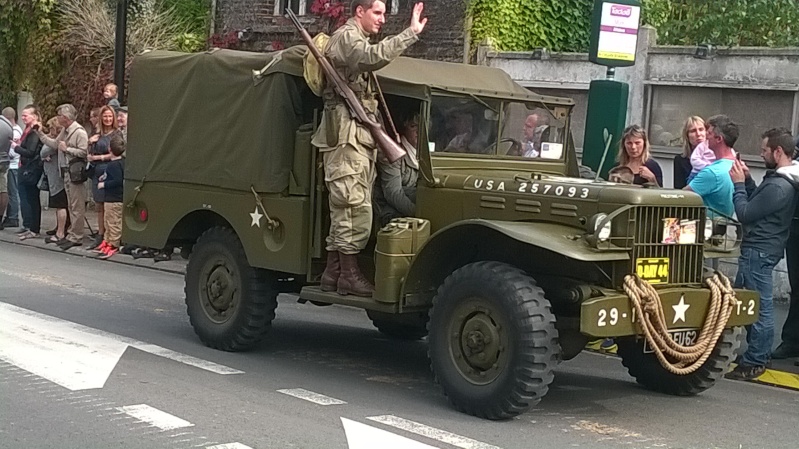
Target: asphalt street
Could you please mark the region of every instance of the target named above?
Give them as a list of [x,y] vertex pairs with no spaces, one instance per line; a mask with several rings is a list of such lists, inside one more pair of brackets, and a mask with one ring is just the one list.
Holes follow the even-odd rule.
[[660,395],[640,388],[626,373],[617,357],[587,352],[559,366],[549,394],[530,412],[506,422],[485,421],[454,411],[432,381],[424,342],[397,342],[378,333],[361,310],[298,304],[293,296],[281,295],[273,330],[265,342],[247,353],[224,353],[203,346],[192,332],[183,303],[183,277],[178,274],[0,242],[0,448],[332,448],[412,448],[515,449],[539,447],[571,448],[796,448],[799,440],[799,392],[761,385],[723,380],[700,396],[683,398]]

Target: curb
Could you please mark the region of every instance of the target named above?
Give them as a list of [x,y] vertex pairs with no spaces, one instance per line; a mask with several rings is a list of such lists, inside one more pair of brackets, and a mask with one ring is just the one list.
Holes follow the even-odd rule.
[[[795,373],[767,368],[765,372],[759,378],[747,382],[782,388],[792,390],[799,391],[799,374]],[[589,343],[585,350],[589,352],[616,357],[618,357],[615,345],[607,350],[598,349],[599,344],[593,344]],[[731,367],[736,366],[733,363]]]
[[[132,256],[119,254],[109,259],[101,260],[96,258],[94,254],[82,248],[75,248],[65,251],[51,244],[45,244],[42,239],[44,237],[37,237],[33,243],[30,239],[21,241],[14,235],[10,235],[4,231],[0,231],[0,242],[29,247],[52,252],[82,257],[88,259],[95,259],[102,262],[111,262],[124,265],[132,266],[174,274],[185,275],[186,262],[181,259],[177,261],[173,260],[155,263],[151,259],[133,259]],[[173,255],[174,258],[181,256]]]

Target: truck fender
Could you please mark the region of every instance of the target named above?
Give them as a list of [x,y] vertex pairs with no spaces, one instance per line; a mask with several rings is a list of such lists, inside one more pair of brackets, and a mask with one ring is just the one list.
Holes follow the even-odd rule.
[[551,223],[514,222],[478,219],[471,219],[458,222],[441,229],[431,236],[414,258],[402,287],[402,296],[408,305],[417,305],[421,303],[429,303],[437,288],[447,276],[460,267],[477,260],[494,260],[505,261],[525,270],[525,259],[542,258],[553,264],[576,264],[630,260],[627,251],[599,251],[589,247],[587,242],[580,236],[581,232],[575,228]]

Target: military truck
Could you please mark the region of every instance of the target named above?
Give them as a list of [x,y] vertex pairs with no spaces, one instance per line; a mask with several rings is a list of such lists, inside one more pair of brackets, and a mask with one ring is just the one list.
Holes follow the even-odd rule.
[[[573,100],[535,94],[517,84],[504,71],[488,67],[400,58],[376,73],[392,118],[411,112],[420,116],[418,155],[420,168],[415,217],[396,219],[381,229],[375,226],[369,247],[362,254],[361,267],[374,276],[376,292],[370,299],[321,291],[318,284],[325,260],[324,239],[330,222],[321,158],[310,142],[324,105],[309,89],[303,78],[303,46],[265,54],[220,49],[194,55],[154,50],[137,56],[131,66],[129,139],[125,180],[123,241],[154,248],[179,247],[188,260],[185,282],[185,299],[190,322],[203,344],[224,351],[251,349],[268,333],[280,293],[297,294],[299,302],[322,306],[333,304],[362,308],[379,332],[399,339],[426,339],[432,372],[455,408],[483,418],[502,419],[522,413],[545,396],[559,362],[578,356],[590,339],[615,338],[622,362],[642,386],[672,395],[692,395],[707,389],[725,372],[739,347],[742,327],[757,319],[758,295],[738,289],[736,305],[705,362],[690,375],[678,375],[663,367],[643,337],[632,302],[623,289],[626,274],[637,274],[656,288],[671,338],[689,347],[696,342],[713,296],[705,285],[705,260],[735,251],[735,234],[719,231],[698,195],[688,192],[633,186],[582,178],[570,132]],[[527,116],[538,115],[532,151],[521,141]]]

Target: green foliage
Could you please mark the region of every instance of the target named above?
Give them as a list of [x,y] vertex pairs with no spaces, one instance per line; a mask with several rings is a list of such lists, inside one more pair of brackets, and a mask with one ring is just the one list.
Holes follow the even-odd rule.
[[536,47],[545,47],[554,51],[585,51],[588,47],[591,8],[593,4],[592,0],[474,0],[469,3],[467,12],[473,19],[471,34],[473,48],[484,39],[489,39],[498,50],[514,51],[529,50]]
[[[799,0],[728,0],[721,2],[714,0],[643,0],[643,22],[658,29],[658,43],[668,45],[694,45],[700,43],[708,43],[723,46],[799,46]],[[473,49],[484,39],[489,39],[496,49],[508,51],[523,51],[544,46],[553,51],[588,51],[593,0],[472,0],[466,10],[473,19],[471,35]]]
[[46,111],[53,107],[59,100],[63,100],[64,92],[60,82],[63,69],[63,59],[57,49],[56,41],[57,29],[54,23],[56,15],[54,11],[56,0],[34,0],[30,1],[8,0],[0,0],[0,45],[0,94],[4,103],[16,106],[16,93],[23,90],[31,91],[39,104]]
[[768,47],[799,46],[799,2],[795,0],[728,0],[723,2],[704,0],[644,0],[644,20],[658,29],[658,43],[670,45],[694,45],[700,43],[708,43],[723,46],[763,46]]
[[211,2],[210,0],[165,0],[163,5],[173,10],[173,14],[176,19],[185,23],[190,33],[202,38],[203,43],[209,31]]

